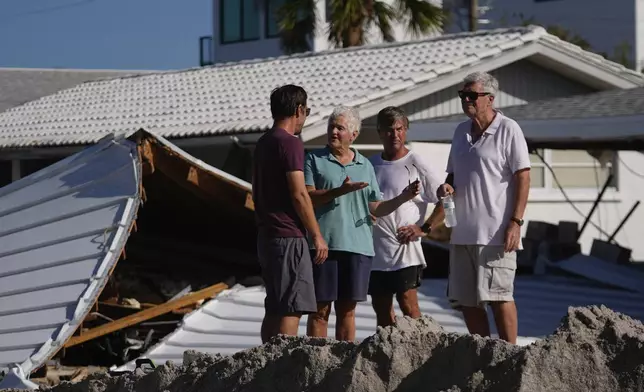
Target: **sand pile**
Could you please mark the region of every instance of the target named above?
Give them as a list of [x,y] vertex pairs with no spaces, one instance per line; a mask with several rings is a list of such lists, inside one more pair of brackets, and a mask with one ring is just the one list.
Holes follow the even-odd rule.
[[419,320],[401,319],[398,326],[382,329],[359,345],[323,339],[278,337],[265,345],[242,352],[230,357],[212,356],[187,351],[183,366],[163,365],[148,374],[139,371],[116,377],[97,375],[76,384],[62,384],[50,390],[58,392],[139,392],[166,391],[173,392],[294,391],[338,391],[368,392],[393,391],[609,391],[644,391],[644,327],[641,323],[604,307],[571,308],[558,329],[546,339],[527,347],[513,346],[502,341],[446,332],[428,316]]

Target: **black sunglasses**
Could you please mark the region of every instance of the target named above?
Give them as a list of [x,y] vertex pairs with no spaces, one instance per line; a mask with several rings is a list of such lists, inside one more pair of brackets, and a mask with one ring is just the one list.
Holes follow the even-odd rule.
[[459,90],[458,95],[461,100],[469,99],[471,101],[475,101],[478,97],[490,95],[492,93],[486,92],[467,91]]
[[[405,167],[408,172],[408,184],[411,184],[411,172],[408,166],[405,165]],[[416,170],[417,174],[415,182],[419,180],[418,176],[419,170],[415,164],[412,164],[412,165]]]

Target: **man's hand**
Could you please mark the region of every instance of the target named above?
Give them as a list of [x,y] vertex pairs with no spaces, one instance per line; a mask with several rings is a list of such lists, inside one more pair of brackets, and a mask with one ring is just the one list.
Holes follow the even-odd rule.
[[351,180],[349,176],[347,176],[344,181],[340,188],[344,194],[345,194],[359,190],[364,188],[370,185],[366,182],[351,182]]
[[505,235],[504,252],[510,252],[519,249],[519,244],[521,232],[520,231],[520,226],[516,222],[512,221],[508,225]]
[[398,228],[397,233],[397,238],[401,244],[407,244],[411,242],[415,241],[427,235],[426,233],[422,231],[420,227],[414,224],[405,226]]
[[420,193],[420,182],[421,181],[417,180],[408,185],[401,193],[400,196],[405,202],[411,200]]
[[440,199],[448,195],[450,195],[454,193],[454,189],[453,188],[450,184],[446,183],[440,185],[437,190],[437,197]]
[[313,260],[315,264],[321,264],[327,259],[329,250],[328,245],[324,239],[321,235],[312,238],[313,243],[316,253],[314,260]]

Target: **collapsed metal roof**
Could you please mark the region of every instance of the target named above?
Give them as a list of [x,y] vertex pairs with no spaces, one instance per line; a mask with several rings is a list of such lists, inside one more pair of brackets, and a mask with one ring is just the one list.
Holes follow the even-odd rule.
[[[151,359],[155,364],[164,364],[167,360],[181,365],[184,351],[191,350],[213,354],[229,355],[261,344],[259,332],[264,312],[263,305],[265,290],[263,286],[247,287],[237,286],[220,294],[214,299],[185,317],[180,327],[146,352],[141,358]],[[641,294],[598,286],[596,282],[581,278],[544,275],[540,276],[518,276],[515,283],[515,294],[519,315],[519,345],[527,345],[552,333],[566,314],[569,306],[579,306],[595,304],[602,304],[637,319],[644,320],[644,302]],[[419,302],[421,313],[432,317],[449,332],[467,333],[467,329],[460,313],[450,307],[445,294],[447,279],[425,279],[419,290]],[[375,315],[369,300],[358,304],[356,311],[356,339],[361,340],[377,332]],[[114,370],[132,370],[137,366],[134,360]],[[306,335],[306,316],[300,322],[299,335]],[[335,326],[335,315],[333,310],[329,322],[330,332]],[[492,334],[496,335],[493,315],[489,312]],[[602,261],[608,270],[615,266]],[[619,282],[613,282],[613,287],[620,287]],[[400,309],[395,305],[397,313],[401,314]],[[560,268],[556,263],[553,268]]]
[[57,352],[72,335],[86,315],[100,292],[120,255],[126,241],[140,201],[141,164],[135,143],[126,139],[107,138],[95,145],[42,170],[0,189],[0,339],[0,368],[6,369],[17,366],[26,374],[37,368]]
[[[135,228],[140,206],[146,198],[142,180],[146,173],[158,171],[186,188],[194,187],[213,200],[234,200],[240,211],[247,211],[245,218],[251,218],[253,208],[250,184],[196,159],[162,138],[141,130],[127,138],[110,135],[96,144],[31,175],[0,189],[0,370],[26,376],[40,367],[71,340],[83,340],[82,331],[79,327],[94,306],[123,253],[131,231]],[[220,288],[210,288],[196,292],[206,298],[226,287],[223,283]],[[93,328],[94,335],[109,333],[110,329]]]

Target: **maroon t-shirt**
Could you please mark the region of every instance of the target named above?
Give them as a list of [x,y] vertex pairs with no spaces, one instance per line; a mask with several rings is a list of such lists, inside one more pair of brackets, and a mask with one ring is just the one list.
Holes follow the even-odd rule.
[[301,140],[280,128],[274,128],[262,135],[256,145],[253,162],[253,177],[252,181],[256,220],[259,230],[265,235],[271,237],[304,237],[306,232],[301,220],[295,210],[290,193],[285,173],[292,171],[304,171],[304,148]]

